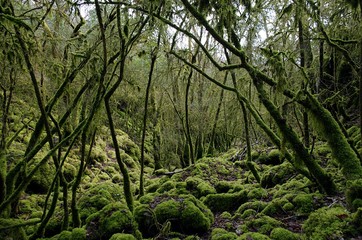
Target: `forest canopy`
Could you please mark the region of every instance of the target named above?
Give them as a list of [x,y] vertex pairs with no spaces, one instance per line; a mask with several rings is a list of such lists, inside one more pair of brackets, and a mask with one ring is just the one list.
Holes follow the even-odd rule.
[[336,239],[362,236],[362,2],[357,0],[262,1],[258,0],[131,0],[127,1],[51,0],[0,0],[0,30],[2,34],[0,49],[0,118],[0,238],[19,239],[172,239],[283,239]]

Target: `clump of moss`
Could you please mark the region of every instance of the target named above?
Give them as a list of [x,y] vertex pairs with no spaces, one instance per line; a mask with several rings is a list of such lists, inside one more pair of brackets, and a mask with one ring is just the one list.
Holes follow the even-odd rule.
[[47,164],[43,164],[35,174],[27,187],[26,192],[28,193],[41,194],[45,194],[48,192],[49,188],[50,187],[53,180],[53,177],[55,173],[55,167],[49,163],[45,163]]
[[330,148],[327,144],[323,144],[323,145],[316,146],[314,152],[320,156],[326,157],[327,155],[331,153],[331,149]]
[[136,221],[138,224],[138,228],[141,232],[142,233],[144,238],[150,238],[154,236],[158,233],[159,226],[157,225],[159,224],[157,221],[156,215],[152,209],[146,204],[142,204],[138,206],[137,206],[134,211],[134,217]]
[[271,217],[262,214],[258,214],[256,218],[251,218],[246,221],[242,228],[243,228],[244,232],[255,231],[255,230],[259,233],[265,234],[269,234],[273,229],[277,227],[281,227],[283,224],[279,221]]
[[108,240],[136,240],[136,238],[131,234],[119,233],[115,233],[117,234],[112,235],[110,239]]
[[100,210],[107,205],[111,203],[118,202],[122,202],[123,191],[119,185],[111,182],[104,182],[92,186],[84,192],[78,202],[78,206],[80,210],[80,217],[83,222],[87,217],[96,212]]
[[313,195],[311,194],[298,194],[297,197],[296,195],[292,201],[292,202],[297,209],[297,212],[302,213],[302,214],[309,213],[312,211],[313,211],[314,204]]
[[268,192],[264,189],[259,187],[255,187],[249,191],[247,195],[248,199],[260,199],[267,196],[268,194]]
[[164,193],[169,191],[174,188],[175,188],[175,183],[172,181],[171,180],[164,182],[157,190],[158,193]]
[[277,227],[279,228],[274,228],[270,234],[270,238],[272,239],[279,240],[298,240],[301,238],[298,235],[286,229]]
[[281,164],[276,166],[272,167],[265,172],[261,178],[261,182],[260,183],[262,187],[266,188],[270,188],[276,186],[274,185],[285,183],[295,172],[295,171],[292,166],[289,162],[285,162]]
[[247,201],[247,192],[245,191],[238,191],[240,192],[232,193],[227,193],[211,194],[207,195],[203,201],[205,205],[209,207],[213,212],[218,212],[231,211],[236,210],[239,206]]
[[215,188],[218,194],[219,193],[226,193],[233,189],[234,187],[233,183],[232,183],[228,181],[220,181],[215,184]]
[[86,222],[87,236],[88,239],[109,239],[113,234],[121,232],[124,233],[132,233],[135,228],[135,224],[132,213],[129,210],[125,204],[119,203],[111,203],[98,212],[93,214],[87,218]]
[[212,231],[211,236],[211,240],[223,240],[236,239],[237,237],[237,235],[235,233],[229,232],[227,230],[220,228],[214,228]]
[[249,233],[245,233],[241,235],[241,236],[236,239],[239,240],[252,240],[250,239],[255,240],[269,240],[271,239],[267,236],[263,234],[256,232],[247,232]]
[[349,206],[352,210],[356,210],[359,208],[357,207],[362,207],[360,204],[362,200],[362,179],[357,179],[359,180],[349,181],[348,180],[346,194],[346,199]]
[[188,177],[185,182],[186,182],[186,189],[188,190],[194,195],[198,198],[205,196],[209,194],[216,193],[216,191],[214,187],[207,181],[203,181],[203,180],[197,177]]
[[250,201],[243,204],[237,209],[236,213],[242,214],[247,210],[251,209],[257,212],[261,212],[268,204],[268,203],[261,201]]
[[274,149],[269,152],[266,164],[276,165],[281,163],[282,157],[280,151],[278,149]]
[[86,234],[86,230],[83,228],[76,228],[72,229],[71,235],[71,239],[74,240],[86,240],[87,238]]
[[145,237],[154,237],[163,225],[169,222],[171,225],[170,227],[172,231],[187,234],[196,234],[203,233],[209,230],[213,221],[213,214],[203,203],[192,195],[188,194],[189,195],[181,195],[169,196],[167,195],[155,196],[153,200],[145,204],[136,207],[135,212],[135,218],[139,226],[140,230]]
[[343,238],[346,234],[350,234],[351,230],[352,230],[350,224],[351,219],[349,214],[343,207],[339,206],[335,206],[330,208],[326,207],[321,208],[310,214],[308,218],[303,225],[303,230],[309,239],[339,239]]
[[277,198],[279,199],[274,199],[263,209],[262,213],[266,215],[271,216],[277,213],[282,213],[286,211],[283,207],[287,206],[285,205],[289,203],[291,203],[285,198]]

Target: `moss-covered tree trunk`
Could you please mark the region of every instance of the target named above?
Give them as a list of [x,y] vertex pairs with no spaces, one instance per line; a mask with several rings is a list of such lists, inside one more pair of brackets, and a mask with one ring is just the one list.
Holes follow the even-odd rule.
[[313,120],[315,127],[326,140],[332,151],[332,155],[338,162],[342,168],[342,172],[346,179],[352,180],[362,178],[362,167],[360,161],[358,157],[349,144],[338,124],[329,111],[323,107],[319,101],[313,96],[308,92],[306,92],[308,103],[309,101],[309,106],[308,110],[313,118]]
[[293,129],[286,123],[286,119],[283,118],[273,103],[268,99],[266,91],[264,90],[262,82],[254,79],[254,84],[259,94],[259,98],[272,117],[276,123],[279,129],[286,141],[290,143],[291,148],[293,149],[296,159],[303,161],[311,174],[315,179],[318,184],[322,189],[325,193],[332,195],[336,193],[336,187],[332,179],[321,167],[312,157],[302,143]]

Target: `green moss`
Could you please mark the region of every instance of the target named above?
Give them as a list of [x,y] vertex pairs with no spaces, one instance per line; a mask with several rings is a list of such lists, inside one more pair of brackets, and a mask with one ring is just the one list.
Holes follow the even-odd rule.
[[[347,182],[346,199],[349,206],[351,208],[354,210],[355,210],[359,207],[358,200],[356,199],[362,199],[362,179],[357,179],[359,180],[349,181]],[[354,201],[356,205],[357,206],[353,206]],[[355,200],[356,200],[357,200],[356,203]]]
[[353,214],[353,218],[352,222],[358,232],[362,233],[362,207],[359,207],[355,213]]
[[253,209],[248,209],[244,211],[243,211],[241,215],[239,216],[243,219],[246,219],[252,216],[253,216],[257,215],[257,211]]
[[202,179],[198,177],[191,176],[187,178],[186,177],[185,183],[186,181],[186,189],[192,191],[192,190],[196,190],[197,186],[204,181]]
[[112,235],[110,239],[108,240],[136,240],[136,238],[131,234],[117,233],[113,235]]
[[253,150],[252,152],[251,150],[251,157],[253,161],[257,160],[259,158],[260,154],[258,151]]
[[74,240],[86,240],[87,238],[86,234],[86,230],[83,228],[75,228],[71,230],[73,231],[72,232],[71,239]]
[[264,215],[260,214],[254,219],[249,219],[249,220],[246,224],[249,230],[250,231],[254,229],[258,231],[257,232],[264,234],[269,234],[274,228],[282,226],[282,223],[279,221],[271,217]]
[[203,202],[214,212],[219,212],[236,210],[239,206],[247,201],[247,192],[245,191],[239,191],[241,192],[233,193],[229,193],[211,194],[207,195]]
[[272,167],[265,172],[261,178],[261,182],[260,183],[262,187],[267,188],[274,187],[275,185],[285,183],[295,172],[295,171],[292,166],[289,162],[284,162],[283,164],[275,166]]
[[196,189],[198,194],[196,195],[198,196],[195,196],[199,198],[203,196],[207,196],[208,194],[212,194],[216,193],[216,191],[214,187],[208,182],[204,181],[205,182],[202,182],[198,184]]
[[263,209],[262,213],[266,215],[271,216],[277,213],[283,213],[284,211],[283,206],[286,206],[284,205],[290,202],[286,199],[284,198],[274,199]]
[[104,182],[92,186],[83,193],[82,193],[81,197],[78,202],[78,206],[80,210],[80,217],[83,222],[87,217],[96,212],[100,210],[107,205],[111,203],[124,201],[122,197],[123,191],[119,185],[111,182]]
[[249,191],[247,195],[248,199],[260,199],[267,196],[268,194],[268,193],[265,189],[258,187],[260,188],[257,187],[253,188],[253,189]]
[[297,212],[302,213],[310,213],[312,210],[313,212],[313,204],[314,206],[313,195],[311,194],[298,194],[292,201],[292,202],[297,209]]
[[223,240],[236,239],[237,237],[237,235],[235,233],[229,232],[224,229],[220,228],[214,228],[212,231],[211,236],[211,240]]
[[261,201],[250,201],[243,204],[238,208],[236,212],[242,214],[247,210],[250,209],[255,210],[257,212],[261,212],[268,204],[268,203]]
[[267,163],[268,159],[268,155],[264,152],[262,152],[261,154],[260,152],[259,158],[258,156],[257,162],[264,164]]
[[72,233],[69,231],[62,231],[58,236],[58,238],[56,239],[61,240],[71,240],[72,238]]
[[144,204],[141,205],[137,206],[134,211],[134,217],[135,219],[138,224],[138,228],[141,232],[144,238],[149,238],[156,236],[158,229],[157,223],[158,224],[155,213],[154,212],[148,205]]
[[234,184],[228,181],[220,181],[215,184],[215,188],[217,192],[218,193],[226,193],[233,189],[234,188]]
[[286,229],[282,228],[277,228],[273,229],[270,235],[270,238],[274,240],[298,240],[301,238],[298,235]]
[[269,152],[266,164],[269,164],[276,165],[281,163],[281,154],[279,150],[278,149],[274,149]]
[[161,185],[157,191],[159,193],[164,193],[169,191],[174,188],[175,188],[175,183],[173,181],[169,180],[170,181],[167,181]]
[[303,229],[308,239],[339,239],[343,238],[345,234],[351,232],[351,226],[349,225],[350,217],[347,211],[343,207],[339,206],[335,206],[330,208],[326,207],[321,208],[310,214],[307,220],[303,224]]
[[117,203],[111,203],[98,212],[88,217],[86,221],[87,239],[109,239],[113,234],[121,232],[126,233],[131,233],[134,231],[135,225],[132,214],[128,208],[125,204]]
[[330,152],[331,154],[331,150],[329,146],[325,144],[324,145],[316,146],[314,151],[316,151],[314,152],[320,156],[326,157]]
[[294,209],[294,205],[292,203],[288,202],[289,203],[285,203],[282,207],[283,210],[286,211],[292,211]]
[[238,240],[269,240],[271,239],[267,236],[263,234],[256,232],[247,232],[249,233],[245,233],[241,235],[241,236],[236,239]]
[[155,207],[154,210],[157,220],[161,225],[168,221],[171,223],[171,227],[173,231],[189,234],[199,233],[203,233],[207,231],[210,227],[213,221],[213,216],[210,210],[201,202],[191,195],[181,195],[177,197],[173,197],[170,199],[162,202]]

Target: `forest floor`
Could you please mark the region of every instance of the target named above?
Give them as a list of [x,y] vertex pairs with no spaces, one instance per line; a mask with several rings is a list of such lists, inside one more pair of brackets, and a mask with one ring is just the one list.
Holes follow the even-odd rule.
[[[333,196],[329,196],[319,191],[318,187],[306,177],[297,173],[293,166],[283,158],[279,150],[266,147],[252,150],[252,161],[260,177],[260,183],[248,169],[244,149],[234,149],[216,156],[198,159],[196,163],[184,169],[161,169],[154,171],[151,157],[146,154],[145,181],[145,196],[139,196],[140,165],[138,160],[140,156],[139,148],[124,132],[118,131],[118,140],[120,144],[122,158],[128,168],[134,196],[134,209],[132,213],[127,207],[122,186],[123,181],[109,137],[98,138],[92,152],[91,161],[85,171],[78,194],[78,204],[82,226],[78,228],[61,231],[61,225],[64,220],[63,195],[61,190],[56,209],[45,230],[44,239],[109,239],[113,240],[126,239],[210,239],[214,240],[231,239],[345,239],[362,239],[362,200],[357,198],[352,204],[346,197],[346,182],[337,163],[331,157],[331,151],[324,143],[317,143],[313,154],[319,163],[335,180],[339,193]],[[45,207],[45,198],[51,182],[54,169],[50,163],[42,168],[28,187],[19,204],[18,219],[36,219],[42,216]],[[79,161],[79,154],[73,150],[64,166],[64,175],[69,182],[74,179]],[[39,225],[30,225],[22,228],[23,232],[22,236],[30,236]],[[27,239],[14,237],[19,235],[9,231],[0,234],[1,238],[7,234],[14,239]],[[362,188],[362,184],[358,181],[357,192]],[[70,227],[72,223],[70,215]]]

